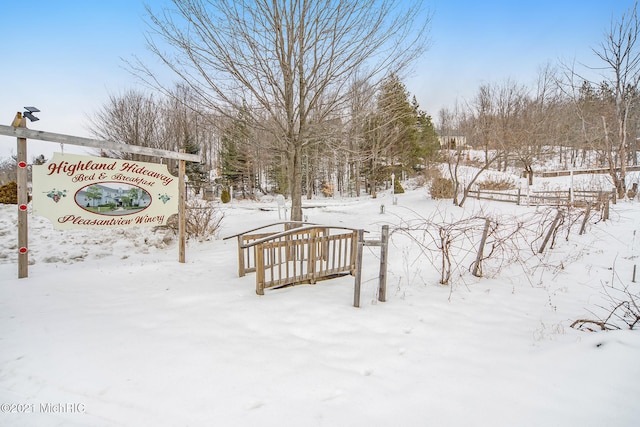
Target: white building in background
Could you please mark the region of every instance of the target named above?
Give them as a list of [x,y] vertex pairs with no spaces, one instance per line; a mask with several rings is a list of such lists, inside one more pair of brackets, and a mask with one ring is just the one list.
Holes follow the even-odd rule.
[[[75,196],[75,200],[78,205],[89,207],[102,206],[110,204],[114,204],[116,206],[123,206],[123,197],[131,197],[130,188],[137,188],[137,198],[131,200],[132,205],[139,207],[147,207],[151,202],[151,197],[145,190],[125,184],[120,185],[116,188],[110,186],[98,184],[94,184],[81,189]],[[95,188],[100,196],[100,199],[93,199],[87,196],[87,190],[92,187]]]

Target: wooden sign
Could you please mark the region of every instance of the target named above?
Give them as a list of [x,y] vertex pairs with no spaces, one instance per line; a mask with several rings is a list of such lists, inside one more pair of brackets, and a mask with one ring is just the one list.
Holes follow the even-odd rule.
[[165,225],[169,216],[178,213],[179,191],[178,178],[168,172],[166,165],[108,158],[55,153],[53,159],[46,164],[33,166],[33,186],[32,191],[33,213],[48,218],[53,224],[55,229],[92,228],[110,228]]

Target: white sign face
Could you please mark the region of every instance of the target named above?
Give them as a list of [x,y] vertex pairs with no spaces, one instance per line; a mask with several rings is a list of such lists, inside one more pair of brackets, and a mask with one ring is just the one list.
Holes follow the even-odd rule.
[[178,212],[178,178],[170,174],[165,165],[107,158],[55,153],[52,160],[45,164],[33,166],[32,193],[33,211],[35,215],[44,216],[53,223],[55,229],[128,227],[165,225],[169,216]]

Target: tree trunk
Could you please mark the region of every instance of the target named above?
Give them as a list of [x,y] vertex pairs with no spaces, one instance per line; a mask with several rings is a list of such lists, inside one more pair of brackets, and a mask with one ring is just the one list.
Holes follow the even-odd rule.
[[527,165],[525,168],[526,171],[528,176],[528,185],[530,186],[534,185],[533,184],[534,173],[532,165]]
[[290,175],[293,179],[290,183],[290,189],[292,205],[291,208],[291,221],[302,221],[302,153],[302,149],[300,141],[295,141],[290,145],[293,145],[292,149],[288,152],[290,171]]

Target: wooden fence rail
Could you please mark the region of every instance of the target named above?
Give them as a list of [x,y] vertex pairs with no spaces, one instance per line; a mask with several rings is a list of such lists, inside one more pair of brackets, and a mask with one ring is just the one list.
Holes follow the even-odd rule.
[[520,204],[554,206],[558,207],[565,206],[586,206],[590,204],[594,204],[605,203],[611,199],[616,204],[616,194],[615,190],[609,192],[581,190],[568,190],[546,191],[532,191],[527,194],[520,190],[498,191],[480,190],[469,190],[469,197],[479,199],[507,202]]
[[[226,237],[222,240],[237,238],[238,246],[238,273],[239,277],[243,277],[247,273],[256,272],[255,256],[255,252],[251,244],[253,242],[275,234],[279,231],[272,230],[275,228],[281,228],[285,231],[299,226],[303,223],[292,221],[283,221],[259,227],[234,235]],[[308,222],[307,225],[314,225]]]

